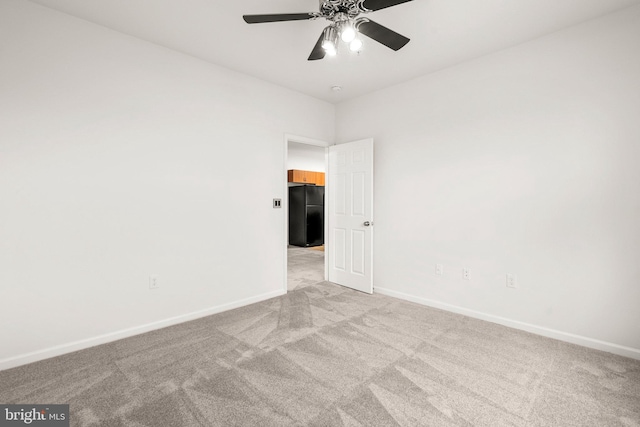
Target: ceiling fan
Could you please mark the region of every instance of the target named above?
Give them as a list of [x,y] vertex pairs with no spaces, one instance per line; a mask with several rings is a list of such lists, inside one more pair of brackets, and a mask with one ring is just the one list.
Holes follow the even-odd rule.
[[327,55],[336,55],[339,39],[347,43],[352,51],[359,51],[363,43],[357,36],[358,32],[396,51],[406,45],[411,40],[365,17],[358,17],[360,15],[408,2],[413,0],[319,0],[320,6],[320,12],[277,14],[243,15],[244,21],[250,24],[273,22],[304,20],[311,20],[322,18],[329,20],[331,24],[325,28],[307,60],[318,60],[323,58]]

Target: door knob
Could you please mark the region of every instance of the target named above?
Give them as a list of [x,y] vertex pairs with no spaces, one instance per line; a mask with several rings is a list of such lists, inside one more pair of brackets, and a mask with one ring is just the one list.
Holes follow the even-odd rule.
[[363,225],[366,227],[370,226],[371,225],[373,224],[369,221],[365,221]]

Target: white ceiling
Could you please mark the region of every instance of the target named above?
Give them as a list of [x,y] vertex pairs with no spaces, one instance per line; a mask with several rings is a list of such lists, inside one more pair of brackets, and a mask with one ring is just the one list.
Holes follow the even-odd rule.
[[[639,0],[417,0],[368,14],[369,18],[410,38],[409,43],[397,53],[367,38],[360,56],[343,49],[337,56],[317,61],[306,61],[322,30],[328,24],[325,19],[248,25],[242,19],[242,14],[317,12],[319,0],[31,0],[31,1],[202,59],[334,103],[348,99],[542,36],[566,27],[639,3]],[[343,88],[339,93],[330,90],[335,84]]]

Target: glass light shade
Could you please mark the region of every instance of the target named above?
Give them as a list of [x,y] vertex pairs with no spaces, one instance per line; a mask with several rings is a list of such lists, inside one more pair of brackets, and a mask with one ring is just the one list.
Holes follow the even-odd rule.
[[323,33],[323,40],[321,44],[322,48],[328,52],[336,50],[336,47],[338,36],[336,28],[332,26],[328,26],[330,27],[326,27]]
[[350,46],[349,46],[351,51],[359,51],[362,47],[363,44],[361,40],[357,38],[354,38],[350,44]]
[[341,38],[344,42],[348,43],[352,42],[355,38],[356,36],[356,32],[353,26],[349,23],[345,23],[342,27],[341,32]]

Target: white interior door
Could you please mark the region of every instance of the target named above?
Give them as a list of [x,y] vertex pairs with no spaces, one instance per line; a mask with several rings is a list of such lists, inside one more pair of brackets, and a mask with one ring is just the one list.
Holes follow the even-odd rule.
[[373,293],[373,138],[329,147],[328,177],[329,185],[328,221],[329,225],[328,242],[329,254],[329,281],[364,292]]

